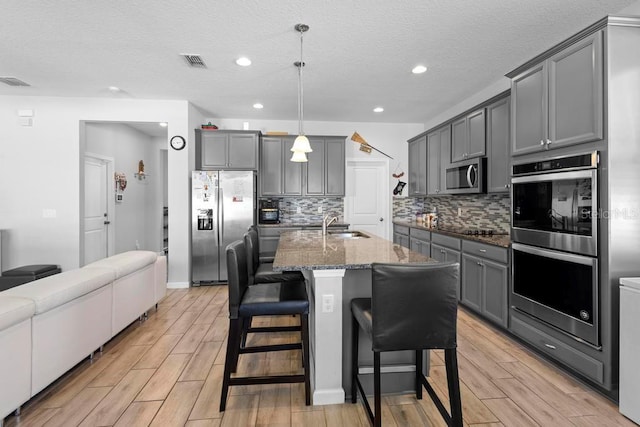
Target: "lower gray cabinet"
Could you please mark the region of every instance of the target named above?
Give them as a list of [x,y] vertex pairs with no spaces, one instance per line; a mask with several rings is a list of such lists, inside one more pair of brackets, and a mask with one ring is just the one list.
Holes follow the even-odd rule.
[[430,244],[430,231],[418,228],[411,227],[409,233],[410,243],[410,250],[420,253],[429,257],[431,253]]
[[488,319],[504,327],[508,327],[508,292],[509,280],[508,249],[471,241],[463,241],[461,285],[461,302],[466,306],[474,310]]
[[[461,259],[460,253],[461,243],[461,239],[432,232],[431,237],[431,258],[441,262],[455,262],[460,263]],[[459,283],[457,289],[457,293],[458,299],[460,299],[461,293]]]
[[395,224],[393,226],[393,241],[394,243],[407,248],[410,248],[409,227]]

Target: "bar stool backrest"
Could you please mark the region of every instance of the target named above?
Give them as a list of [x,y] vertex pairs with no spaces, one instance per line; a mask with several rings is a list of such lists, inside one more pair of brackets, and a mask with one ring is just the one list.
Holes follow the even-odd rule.
[[257,269],[259,265],[259,237],[256,229],[250,228],[244,236],[245,243],[247,250],[247,261],[248,265],[251,269],[249,273],[249,277],[253,275]]
[[238,319],[238,308],[246,290],[249,285],[248,277],[246,248],[243,241],[239,240],[228,245],[226,249],[226,257],[228,276],[228,294],[230,319]]
[[373,263],[372,268],[372,345],[374,351],[382,351],[420,349],[451,349],[456,347],[457,295],[456,289],[459,282],[459,265],[455,263],[421,264],[393,264]]

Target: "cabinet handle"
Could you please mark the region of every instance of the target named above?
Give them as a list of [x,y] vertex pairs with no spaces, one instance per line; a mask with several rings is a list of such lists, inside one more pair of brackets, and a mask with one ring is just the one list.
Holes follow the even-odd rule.
[[555,350],[556,348],[556,346],[550,344],[544,343],[545,347],[546,347],[550,349]]
[[486,253],[486,249],[479,249],[479,252]]
[[509,188],[509,184],[505,184],[504,187],[505,188]]
[[546,145],[548,145],[552,143],[553,142],[549,139],[546,140]]
[[540,140],[540,145],[543,146],[545,145],[545,141],[544,140]]
[[478,261],[478,262],[475,263],[479,266],[482,266],[483,264],[482,263]]
[[440,253],[444,253],[442,254],[446,253],[446,251],[442,249],[441,248]]

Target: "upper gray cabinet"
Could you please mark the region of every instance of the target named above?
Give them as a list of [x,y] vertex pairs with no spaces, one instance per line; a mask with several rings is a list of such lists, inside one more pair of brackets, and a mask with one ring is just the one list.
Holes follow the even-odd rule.
[[200,129],[196,129],[196,165],[198,169],[203,170],[229,169],[250,170],[256,170],[258,162],[258,142],[260,138],[260,132],[252,131],[227,131],[223,130],[211,131],[204,131]]
[[260,196],[331,196],[340,197],[345,195],[345,161],[344,142],[346,137],[334,137],[308,136],[313,151],[307,154],[308,162],[304,163],[290,162],[292,148],[295,136],[288,136],[280,137],[266,136],[261,139],[260,147],[259,192]]
[[447,125],[432,132],[427,135],[427,172],[428,176],[427,183],[427,191],[428,195],[437,195],[446,193],[445,188],[446,168],[449,163],[451,138],[451,126]]
[[486,107],[487,121],[487,151],[488,165],[487,188],[487,193],[505,192],[509,192],[510,174],[509,166],[510,158],[510,146],[509,141],[510,129],[509,120],[510,122],[509,112],[510,98],[506,97]]
[[308,161],[303,167],[305,180],[304,181],[304,195],[313,196],[344,196],[345,192],[345,137],[309,137],[310,144],[313,151],[307,154]]
[[567,47],[547,59],[512,77],[511,109],[512,123],[512,155],[520,155],[575,144],[603,139],[603,65],[602,30],[597,32]]
[[485,110],[482,108],[466,115],[452,122],[451,127],[451,162],[463,161],[471,158],[480,157],[485,155],[486,136],[485,131]]
[[260,142],[260,167],[259,174],[260,180],[259,187],[261,196],[300,196],[302,193],[302,163],[290,162],[291,153],[290,149],[293,145],[294,138],[288,137],[276,137],[264,136]]
[[427,135],[421,135],[408,141],[408,170],[409,176],[408,180],[409,188],[409,196],[427,196]]

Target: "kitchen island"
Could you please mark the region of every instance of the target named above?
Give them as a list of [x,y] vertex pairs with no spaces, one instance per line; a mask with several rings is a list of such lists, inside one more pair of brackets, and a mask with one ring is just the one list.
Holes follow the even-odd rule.
[[[349,392],[351,372],[350,363],[351,317],[349,304],[353,297],[371,297],[371,266],[373,262],[413,264],[438,261],[373,235],[354,232],[338,232],[322,235],[322,231],[307,230],[282,233],[276,253],[273,268],[278,271],[302,271],[308,282],[308,291],[310,306],[311,379],[314,405],[344,403],[345,391]],[[414,386],[414,352],[386,352],[382,358],[383,368],[382,391],[388,393],[412,390]],[[372,365],[371,343],[361,335],[360,346],[360,364]],[[369,373],[372,369],[360,367],[360,373]]]

